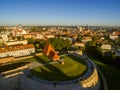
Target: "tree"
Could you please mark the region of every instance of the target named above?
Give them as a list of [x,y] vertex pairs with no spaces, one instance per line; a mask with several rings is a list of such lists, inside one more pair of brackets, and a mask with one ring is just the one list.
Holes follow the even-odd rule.
[[21,40],[25,40],[25,37],[23,36],[21,36]]
[[40,51],[40,45],[38,44],[34,44],[36,52]]
[[77,42],[81,42],[82,41],[82,37],[80,36],[78,36],[76,40]]
[[25,39],[28,41],[28,44],[33,44],[34,42],[33,38],[29,38]]
[[94,57],[100,60],[102,60],[102,51],[100,47],[93,44],[95,43],[91,42],[88,42],[86,45],[85,50],[87,55]]
[[40,47],[42,50],[45,46],[47,42],[45,40],[41,40],[40,43]]
[[98,38],[95,34],[92,38],[93,39],[91,40],[96,42]]
[[85,44],[88,46],[96,46],[96,43],[94,41],[90,41]]
[[12,40],[15,40],[17,38],[14,36],[12,36]]
[[21,36],[17,36],[17,40],[21,40]]
[[57,50],[61,50],[62,48],[60,44],[59,44],[55,46],[56,51]]
[[118,38],[117,37],[114,41],[115,46],[116,45],[119,45],[120,43],[120,39]]
[[50,45],[52,45],[54,49],[59,50],[66,49],[64,48],[69,49],[71,45],[71,43],[69,39],[65,39],[65,41],[63,38],[57,37],[59,38],[52,38],[48,39],[48,42],[52,44]]
[[69,39],[66,39],[64,43],[67,50],[68,49],[69,49],[71,45],[71,43]]
[[4,46],[3,42],[0,42],[0,48]]

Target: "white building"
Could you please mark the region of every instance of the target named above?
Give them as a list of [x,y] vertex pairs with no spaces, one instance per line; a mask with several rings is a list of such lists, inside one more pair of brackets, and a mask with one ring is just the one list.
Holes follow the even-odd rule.
[[27,40],[24,40],[20,41],[13,41],[7,42],[4,44],[8,46],[21,44],[23,45],[28,44]]
[[38,33],[35,38],[38,39],[44,39],[44,35]]
[[103,44],[101,47],[101,49],[106,50],[111,50],[111,45],[107,44]]
[[75,42],[75,46],[85,47],[85,43],[83,42]]
[[12,32],[13,36],[20,36],[24,34],[28,34],[27,33],[21,26],[20,24],[19,27],[14,27],[13,31]]
[[113,40],[118,38],[118,36],[116,35],[110,35],[109,38]]
[[4,48],[0,48],[0,56],[1,58],[4,57],[12,56],[17,57],[23,56],[30,55],[35,53],[35,49],[33,44],[29,44],[25,45],[13,46]]
[[51,34],[47,34],[45,37],[47,38],[45,39],[54,38],[55,36]]
[[83,31],[83,27],[79,26],[78,27],[79,31],[82,32]]
[[92,41],[92,37],[83,37],[82,41],[85,42]]

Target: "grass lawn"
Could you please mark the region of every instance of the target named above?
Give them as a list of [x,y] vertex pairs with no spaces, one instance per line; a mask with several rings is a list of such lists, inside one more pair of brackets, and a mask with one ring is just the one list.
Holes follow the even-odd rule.
[[117,68],[117,67],[111,65],[105,64],[101,62],[94,59],[92,59],[96,64],[102,72],[104,75],[107,81],[108,86],[108,90],[120,90],[120,72]]
[[87,68],[87,63],[83,60],[80,59],[80,58],[70,55],[68,56],[64,56],[64,65],[63,65],[59,63],[52,64],[43,66],[37,67],[32,70],[31,71],[32,75],[36,76],[42,79],[53,81],[62,81],[74,79],[86,72]]
[[50,61],[51,60],[43,55],[40,56],[36,56],[24,59],[19,60],[12,62],[5,63],[4,65],[16,63],[23,62],[30,62],[28,63],[32,62],[30,63],[35,62],[43,63],[43,64]]

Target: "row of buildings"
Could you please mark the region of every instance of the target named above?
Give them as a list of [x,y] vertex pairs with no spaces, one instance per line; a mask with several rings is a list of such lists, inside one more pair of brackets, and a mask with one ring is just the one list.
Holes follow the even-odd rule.
[[[71,44],[74,44],[76,46],[83,47],[84,49],[86,42],[91,41],[93,40],[92,36],[96,36],[98,37],[97,40],[98,43],[101,43],[101,48],[104,50],[112,50],[112,46],[106,38],[105,38],[106,36],[110,38],[108,39],[114,40],[119,38],[120,32],[118,31],[111,31],[103,29],[97,28],[92,30],[92,28],[84,27],[44,27],[40,29],[41,28],[37,27],[33,29],[33,27],[31,28],[23,28],[20,24],[18,27],[14,27],[10,28],[10,30],[3,34],[0,34],[0,44],[3,43],[4,43],[4,47],[0,48],[0,57],[11,56],[17,57],[27,55],[31,55],[29,54],[35,53],[35,49],[33,45],[29,45],[26,40],[16,40],[18,39],[12,37],[15,37],[20,36],[26,38],[24,39],[28,38],[39,39],[45,40],[50,38],[59,37],[66,37],[70,39],[75,42]],[[80,36],[82,37],[81,42],[77,42],[76,39]],[[9,31],[9,35],[8,33]],[[118,49],[117,51],[119,51]]]
[[18,41],[6,42],[4,46],[5,47],[0,48],[0,58],[7,57],[12,57],[10,56],[17,57],[24,56],[34,54],[35,53],[35,49],[33,44],[29,44],[28,45],[27,40],[22,40],[24,41]]

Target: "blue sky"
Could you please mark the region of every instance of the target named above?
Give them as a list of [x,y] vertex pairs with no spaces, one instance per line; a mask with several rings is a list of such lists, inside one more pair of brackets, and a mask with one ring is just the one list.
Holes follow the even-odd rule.
[[111,25],[120,26],[120,0],[0,0],[0,25],[16,25],[20,23],[20,24],[25,25],[88,25]]

